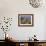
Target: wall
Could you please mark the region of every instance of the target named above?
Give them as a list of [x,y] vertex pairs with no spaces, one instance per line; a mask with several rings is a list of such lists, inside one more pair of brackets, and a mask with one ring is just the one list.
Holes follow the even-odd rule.
[[[45,36],[46,32],[45,34],[45,20],[44,22],[45,18],[46,12],[45,14],[46,10],[46,6],[45,6],[38,8],[34,8],[30,6],[32,5],[30,5],[28,0],[0,0],[0,20],[2,16],[3,18],[4,16],[8,17],[12,17],[13,19],[12,25],[10,31],[7,32],[11,35],[10,36],[17,40],[26,40],[30,38],[28,37],[32,37],[35,33],[37,35],[37,39],[41,40],[45,40],[46,39]],[[18,27],[18,14],[34,14],[34,26],[32,27]],[[3,31],[0,31],[0,36],[1,34],[0,39],[4,39],[5,38],[1,36],[4,34]],[[3,34],[2,35],[2,33],[3,33]]]

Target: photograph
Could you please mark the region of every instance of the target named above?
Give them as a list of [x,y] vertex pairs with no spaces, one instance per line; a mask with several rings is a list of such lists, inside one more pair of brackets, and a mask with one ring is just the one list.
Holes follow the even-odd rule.
[[18,14],[18,26],[33,26],[33,14]]

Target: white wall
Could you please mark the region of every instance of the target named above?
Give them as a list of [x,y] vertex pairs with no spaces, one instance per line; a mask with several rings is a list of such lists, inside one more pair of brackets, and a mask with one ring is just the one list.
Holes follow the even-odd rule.
[[[26,40],[30,37],[32,37],[35,33],[37,35],[37,39],[41,40],[45,40],[46,39],[45,36],[46,32],[45,34],[45,18],[46,12],[45,14],[46,10],[46,7],[45,9],[46,6],[44,6],[39,8],[34,8],[30,6],[32,5],[30,5],[28,0],[0,0],[0,17],[6,16],[7,17],[12,17],[13,19],[12,26],[10,30],[10,31],[7,32],[11,34],[9,35],[13,35],[11,36],[18,40]],[[18,27],[18,16],[19,12],[21,14],[34,14],[34,26],[32,27]],[[3,32],[1,31],[0,30],[0,35],[3,35],[1,33]],[[0,40],[1,39],[4,37],[0,36]]]

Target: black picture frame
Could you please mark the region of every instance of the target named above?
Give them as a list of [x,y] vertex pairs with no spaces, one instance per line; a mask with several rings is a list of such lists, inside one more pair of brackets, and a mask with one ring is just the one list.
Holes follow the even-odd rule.
[[25,27],[29,26],[32,27],[30,26],[34,26],[34,14],[18,14],[18,26],[27,26]]

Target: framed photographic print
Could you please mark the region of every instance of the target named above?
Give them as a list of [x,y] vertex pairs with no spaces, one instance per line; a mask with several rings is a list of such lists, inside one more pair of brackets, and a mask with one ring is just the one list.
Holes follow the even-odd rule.
[[34,18],[33,14],[18,14],[18,26],[33,26],[34,24]]

